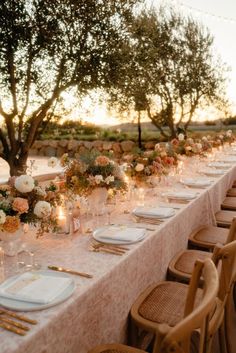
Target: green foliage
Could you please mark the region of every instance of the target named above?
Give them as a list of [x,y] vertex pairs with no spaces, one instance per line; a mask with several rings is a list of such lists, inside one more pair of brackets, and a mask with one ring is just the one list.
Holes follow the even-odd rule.
[[[212,48],[213,39],[209,32],[193,19],[182,15],[169,9],[156,12],[156,8],[149,11],[144,11],[135,18],[130,29],[131,40],[125,42],[114,55],[114,61],[111,66],[117,72],[110,77],[111,84],[109,89],[112,105],[116,104],[120,111],[136,109],[138,111],[146,110],[147,116],[166,138],[175,136],[180,125],[187,129],[197,108],[201,107],[205,104],[216,104],[224,98],[224,71],[222,65],[214,59]],[[167,126],[170,131],[163,129],[163,126]]]
[[56,0],[5,0],[0,2],[0,114],[4,121],[4,128],[0,130],[0,139],[3,145],[3,152],[1,156],[10,164],[11,174],[25,167],[28,151],[40,133],[46,128],[48,123],[64,105],[60,94],[73,87],[81,98],[91,90],[105,86],[107,81],[107,66],[111,59],[110,53],[127,35],[127,25],[132,20],[134,6],[143,0]]

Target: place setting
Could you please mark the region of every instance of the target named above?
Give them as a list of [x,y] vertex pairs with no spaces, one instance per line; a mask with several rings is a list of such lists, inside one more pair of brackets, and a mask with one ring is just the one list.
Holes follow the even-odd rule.
[[193,178],[187,177],[189,178],[182,178],[180,181],[180,183],[188,187],[193,188],[206,188],[212,184],[212,180],[208,178]]

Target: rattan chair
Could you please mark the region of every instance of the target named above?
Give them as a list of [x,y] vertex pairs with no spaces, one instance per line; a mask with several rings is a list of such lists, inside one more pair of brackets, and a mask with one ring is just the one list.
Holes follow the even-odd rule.
[[[218,284],[218,273],[211,259],[207,259],[203,262],[197,261],[191,278],[190,285],[174,282],[167,281],[158,283],[149,287],[140,295],[131,308],[131,334],[132,344],[139,347],[141,343],[139,338],[143,336],[143,332],[151,332],[154,336],[154,341],[153,352],[181,352],[190,353],[190,338],[194,330],[198,329],[200,333],[200,340],[198,352],[207,353],[211,351],[213,330],[218,329],[218,323],[222,317],[222,306],[219,301],[216,308],[216,300]],[[203,281],[203,290],[199,289],[200,281]],[[217,320],[212,321],[214,316],[217,316]],[[213,308],[215,311],[212,317]],[[210,315],[211,321],[209,325]]]
[[230,188],[227,192],[227,196],[232,197],[236,197],[236,188]]
[[192,233],[189,237],[189,247],[192,248],[198,248],[206,250],[213,251],[215,245],[219,243],[221,244],[225,244],[229,242],[234,240],[236,236],[236,217],[231,223],[229,231],[228,229],[227,229],[209,225],[200,227],[193,232]]
[[236,211],[236,198],[234,197],[227,196],[223,201],[221,205],[221,207],[222,209]]
[[220,210],[215,214],[216,222],[219,227],[230,228],[233,218],[236,217],[236,213],[235,211],[225,210]]
[[[203,261],[207,258],[211,258],[215,262],[216,262],[219,245],[225,245],[218,243],[214,249],[213,254],[205,251],[188,249],[190,250],[183,250],[177,253],[172,259],[168,267],[168,278],[184,282],[189,283],[194,266],[195,261],[199,259]],[[229,233],[228,231],[228,236],[224,244],[230,243],[236,239],[236,218],[234,218]]]
[[217,245],[214,250],[213,254],[196,250],[187,250],[176,255],[171,261],[169,265],[168,271],[172,279],[189,282],[194,266],[192,265],[192,261],[195,261],[200,258],[202,260],[209,258],[209,255],[212,255],[212,261],[218,264],[221,260],[220,288],[219,297],[222,303],[226,304],[225,313],[225,332],[224,334],[226,338],[225,340],[228,347],[227,351],[233,353],[231,340],[232,336],[228,334],[233,321],[232,319],[232,315],[235,315],[235,310],[232,310],[233,288],[236,278],[236,239],[234,241],[225,245]]
[[[185,308],[182,320],[173,327],[166,325],[160,325],[157,333],[153,351],[156,353],[190,353],[190,345],[191,335],[194,330],[198,328],[200,329],[200,338],[199,353],[207,352],[210,343],[207,339],[209,316],[212,311],[215,307],[216,302],[215,301],[219,285],[217,272],[215,267],[211,260],[207,260],[204,262],[197,261],[191,283],[188,289]],[[142,353],[145,351],[119,344],[110,344],[108,345],[101,345],[94,348],[88,353]],[[197,290],[199,281],[202,274],[206,284],[204,292],[202,292],[202,300],[198,306],[194,306],[194,300]],[[152,332],[156,333],[156,328],[154,327]]]

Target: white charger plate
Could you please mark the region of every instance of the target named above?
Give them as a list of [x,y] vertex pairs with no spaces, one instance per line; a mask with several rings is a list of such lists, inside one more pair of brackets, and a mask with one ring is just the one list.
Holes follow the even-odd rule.
[[230,164],[227,164],[223,162],[213,162],[208,164],[209,167],[213,167],[219,169],[228,169],[232,167]]
[[188,178],[190,179],[185,179],[181,180],[181,183],[184,185],[197,188],[203,188],[207,187],[211,185],[211,180],[202,178],[200,179],[196,179]]
[[174,192],[170,192],[163,195],[170,199],[182,200],[187,201],[195,199],[198,195],[198,193],[194,193],[186,192],[186,193],[185,197],[183,194],[181,195],[182,192],[178,191]]
[[[134,241],[127,241],[115,239],[106,239],[102,237],[101,239],[101,234],[105,234],[106,230],[113,226],[105,226],[95,230],[92,235],[95,240],[102,243],[107,244],[120,245],[124,245],[133,244],[143,240],[146,234],[144,233],[141,237]],[[128,228],[134,228],[136,227],[125,227]],[[120,228],[121,228],[122,231],[122,225]],[[138,229],[140,229],[141,228],[136,228]]]
[[[75,284],[73,280],[72,283],[67,287],[65,289],[61,294],[52,301],[50,303],[44,304],[34,303],[17,300],[7,298],[0,296],[0,305],[8,309],[19,311],[34,311],[46,309],[61,303],[70,297],[73,293],[75,289]],[[48,276],[70,278],[70,276],[66,274],[63,274],[58,272],[47,270],[36,271],[37,274],[47,275]],[[18,275],[11,277],[2,283],[1,285],[11,284],[12,283],[20,276]]]
[[208,176],[220,176],[224,174],[225,174],[226,171],[224,170],[218,169],[214,169],[210,170],[210,169],[208,170],[201,170],[201,174],[202,173]]
[[137,208],[132,211],[132,214],[136,217],[143,217],[153,219],[164,219],[169,218],[175,215],[175,210],[171,206],[167,207],[161,207],[157,206],[157,208],[162,208],[166,211],[167,208],[171,209],[170,210],[170,214],[169,215],[161,214],[163,215],[159,214],[159,215],[144,213],[137,212]]

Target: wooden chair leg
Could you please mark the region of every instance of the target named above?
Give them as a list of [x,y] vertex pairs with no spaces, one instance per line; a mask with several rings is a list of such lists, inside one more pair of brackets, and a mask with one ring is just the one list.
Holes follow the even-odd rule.
[[223,320],[221,327],[220,327],[218,332],[219,334],[219,339],[220,353],[226,353],[228,352],[226,343],[225,328],[224,322]]

